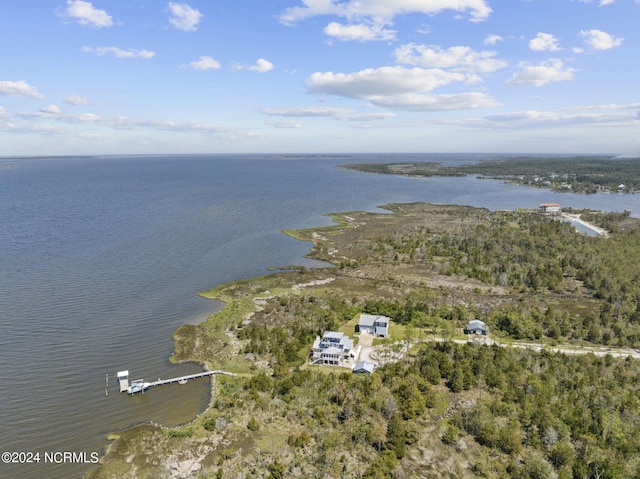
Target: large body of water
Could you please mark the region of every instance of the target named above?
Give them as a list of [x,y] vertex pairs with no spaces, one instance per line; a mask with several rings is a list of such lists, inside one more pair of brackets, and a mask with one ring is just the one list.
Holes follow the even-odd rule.
[[[208,380],[159,388],[135,397],[118,394],[114,372],[129,368],[133,378],[165,378],[200,371],[197,365],[172,366],[167,361],[172,352],[171,333],[182,324],[202,321],[220,305],[201,298],[196,293],[226,281],[266,274],[269,267],[294,264],[314,265],[304,257],[310,245],[284,236],[280,231],[329,224],[326,212],[373,209],[385,203],[422,201],[480,206],[492,209],[513,209],[553,201],[563,205],[640,213],[640,195],[568,195],[472,178],[403,178],[354,172],[335,168],[341,163],[363,161],[390,161],[403,159],[366,156],[348,157],[199,156],[27,159],[1,160],[16,167],[0,169],[0,452],[40,452],[41,463],[0,465],[0,477],[13,479],[79,477],[93,465],[43,463],[44,453],[63,452],[103,453],[107,434],[150,419],[170,426],[189,421],[208,404]],[[466,162],[482,158],[468,155],[421,155],[422,159]],[[106,373],[111,377],[106,395]]]

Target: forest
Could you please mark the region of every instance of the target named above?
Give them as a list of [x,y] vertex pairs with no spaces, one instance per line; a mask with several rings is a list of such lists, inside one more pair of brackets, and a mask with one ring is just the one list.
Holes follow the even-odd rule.
[[[237,377],[217,377],[210,408],[192,423],[176,429],[144,426],[120,433],[102,465],[88,477],[358,478],[632,478],[640,476],[640,361],[605,353],[640,345],[640,323],[637,263],[640,259],[640,229],[638,221],[625,213],[580,212],[584,218],[609,229],[607,239],[578,234],[571,225],[531,211],[506,212],[455,206],[415,204],[385,206],[392,214],[350,212],[334,215],[337,225],[291,233],[313,242],[312,257],[333,262],[334,268],[289,271],[220,286],[206,295],[223,299],[228,306],[200,326],[185,326],[176,333],[176,361],[192,360],[238,373]],[[308,360],[312,339],[330,329],[353,335],[353,318],[364,312],[392,317],[392,338],[376,341],[381,358],[397,356],[399,361],[383,360],[372,375],[357,375],[338,366],[310,366]],[[488,345],[463,341],[462,327],[472,318],[485,321],[496,344]],[[599,348],[587,354],[567,355],[550,350],[553,345]],[[192,475],[174,476],[176,461],[190,465]],[[544,346],[540,351],[525,348],[528,340]]]
[[343,165],[343,168],[376,173],[415,176],[461,176],[473,174],[486,178],[503,180],[513,183],[574,193],[619,192],[635,192],[640,190],[640,159],[593,156],[569,157],[561,156],[559,157],[510,157],[484,161],[467,165],[449,166],[436,162],[368,163],[362,163]]

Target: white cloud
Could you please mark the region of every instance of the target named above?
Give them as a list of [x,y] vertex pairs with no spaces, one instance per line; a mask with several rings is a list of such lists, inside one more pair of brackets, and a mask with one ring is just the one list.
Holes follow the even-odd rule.
[[348,98],[368,100],[371,104],[386,108],[410,111],[437,111],[498,106],[497,102],[486,94],[477,92],[469,92],[458,94],[429,95],[425,93],[455,82],[473,83],[479,81],[476,75],[445,71],[441,69],[406,68],[401,66],[367,69],[348,74],[323,73],[317,72],[308,77],[306,85],[310,92],[331,94]]
[[503,41],[503,37],[499,35],[495,34],[488,34],[484,41],[485,46],[486,45],[493,45],[501,41]]
[[341,73],[335,74],[331,72],[322,73],[318,72],[311,75],[306,81],[307,88],[313,93],[324,93],[358,99],[367,99],[375,95],[390,95],[406,93],[430,91],[438,87],[455,82],[465,81],[469,77],[461,73],[449,72],[438,69],[407,68],[400,66],[394,67],[383,67],[375,69],[367,69],[347,74]]
[[425,35],[427,35],[431,33],[431,26],[427,24],[423,24],[417,28],[416,31],[418,33]]
[[[604,6],[613,4],[617,0],[600,0],[599,5],[600,6]],[[593,0],[577,0],[580,1],[582,3],[593,3]],[[636,0],[636,3],[640,3],[640,0]]]
[[343,118],[354,111],[348,108],[328,107],[305,107],[307,108],[289,109],[279,109],[265,108],[259,111],[265,114],[271,116],[296,117],[324,117]]
[[11,116],[8,112],[4,107],[0,106],[0,119],[5,119],[10,117]]
[[370,0],[366,1],[358,0],[347,0],[340,3],[336,0],[301,0],[303,5],[287,8],[280,16],[280,21],[285,24],[292,24],[305,19],[320,15],[334,15],[351,19],[356,18],[365,18],[378,19],[379,21],[390,22],[395,16],[412,13],[420,13],[430,15],[434,15],[447,10],[453,10],[459,12],[469,12],[472,21],[481,21],[486,19],[492,11],[486,0]]
[[9,96],[23,96],[35,99],[40,100],[45,98],[45,96],[39,92],[35,87],[29,85],[24,81],[0,81],[0,95]]
[[[146,129],[181,132],[220,133],[231,134],[238,138],[255,136],[254,133],[207,123],[178,123],[168,120],[143,119],[120,116],[105,117],[89,113],[79,114],[67,114],[55,111],[55,108],[47,107],[37,112],[25,112],[17,114],[18,118],[31,121],[54,121],[63,123],[100,125],[119,130],[141,130]],[[37,128],[45,130],[54,128],[44,126],[40,127],[28,126],[25,130],[33,131]]]
[[56,115],[60,114],[61,112],[60,108],[53,104],[46,107],[41,108],[40,111],[43,113],[49,114]]
[[294,120],[284,120],[282,121],[267,121],[267,125],[268,124],[276,128],[285,129],[298,129],[302,128],[302,125],[298,122]]
[[10,122],[0,122],[0,131],[19,134],[28,134],[33,133],[41,135],[63,135],[67,136],[74,133],[67,129],[45,125],[29,124],[23,124],[21,125]]
[[53,108],[45,108],[41,109],[37,112],[22,112],[17,114],[16,116],[26,120],[53,120],[68,123],[95,123],[100,122],[101,117],[90,113],[78,114],[63,114],[60,110],[56,111],[57,106]]
[[432,95],[416,93],[412,93],[386,96],[378,96],[370,98],[370,101],[377,106],[406,111],[422,112],[485,108],[494,108],[501,104],[484,93],[478,92],[466,92],[468,93]]
[[592,110],[618,110],[631,109],[636,110],[640,109],[640,103],[631,103],[629,104],[618,104],[596,105],[592,105],[575,107],[569,109]]
[[86,98],[80,96],[74,95],[69,95],[64,98],[64,102],[68,104],[77,106],[80,105],[89,105],[90,101]]
[[149,59],[155,57],[155,52],[147,50],[136,50],[132,49],[124,50],[117,47],[98,47],[94,48],[86,46],[82,48],[82,52],[89,53],[99,56],[104,56],[108,53],[112,53],[114,55],[118,58],[136,58]]
[[171,15],[169,22],[177,29],[185,31],[193,31],[197,30],[198,25],[202,19],[203,15],[200,11],[189,6],[188,4],[182,3],[169,2],[168,5]]
[[221,66],[219,62],[210,56],[201,56],[198,61],[194,61],[188,64],[192,69],[201,70],[219,69]]
[[341,41],[358,41],[362,42],[373,41],[387,41],[395,39],[396,31],[394,30],[385,29],[383,24],[354,24],[344,25],[336,22],[332,22],[325,27],[324,32],[327,35]]
[[389,119],[394,118],[397,114],[390,112],[381,112],[379,113],[355,113],[348,116],[347,120],[351,121],[366,122],[370,122]]
[[78,23],[84,26],[89,26],[95,28],[109,27],[113,25],[112,17],[104,10],[98,9],[93,6],[91,2],[87,2],[82,0],[67,0],[67,6],[65,10],[58,9],[57,14],[62,17],[71,17],[77,20]]
[[506,85],[515,86],[526,85],[541,86],[549,83],[573,79],[575,71],[574,68],[566,67],[560,59],[553,58],[535,65],[525,62],[521,62],[519,66],[521,70],[513,74],[511,78],[506,81]]
[[496,54],[495,52],[485,51],[477,52],[467,46],[454,46],[447,49],[443,49],[438,46],[430,46],[411,44],[403,45],[396,49],[394,53],[397,61],[406,64],[426,67],[441,68],[448,68],[460,71],[473,71],[485,73],[492,72],[507,66],[507,62],[493,58]]
[[536,37],[529,42],[529,46],[531,50],[536,51],[556,51],[561,49],[558,45],[558,40],[551,34],[539,32]]
[[601,51],[610,49],[621,45],[624,39],[620,38],[617,38],[605,32],[595,29],[590,30],[584,30],[580,32],[580,34],[584,40],[584,41],[591,49]]
[[260,58],[259,60],[258,58],[256,65],[255,65],[248,67],[248,70],[257,71],[255,72],[264,73],[270,71],[274,68],[274,65],[270,62],[264,59]]
[[[556,110],[541,111],[537,110],[530,110],[510,112],[489,115],[482,118],[468,118],[460,120],[444,118],[436,118],[431,121],[437,124],[456,126],[473,130],[489,130],[493,131],[502,130],[506,131],[519,130],[529,131],[535,129],[540,130],[565,131],[574,128],[582,130],[589,127],[628,128],[635,128],[640,126],[640,117],[635,110],[636,104],[629,104],[625,105],[607,105],[579,106]],[[635,111],[619,112],[626,109]],[[598,109],[598,113],[592,112]]]
[[296,109],[275,109],[265,108],[260,111],[266,115],[273,116],[292,117],[296,118],[307,117],[329,117],[337,120],[356,121],[374,121],[387,119],[395,117],[395,114],[390,112],[370,113],[359,113],[354,110],[349,108],[327,107],[308,107]]
[[486,116],[485,120],[489,122],[491,127],[498,127],[507,129],[552,128],[576,126],[601,126],[605,125],[612,126],[636,124],[640,123],[640,118],[639,120],[634,112],[622,113],[578,113],[568,114],[562,111],[545,111],[530,110],[526,111],[515,112]]
[[237,70],[246,70],[255,71],[259,73],[265,73],[272,70],[274,67],[273,63],[261,58],[257,60],[256,65],[248,65],[250,66],[237,64],[233,68]]

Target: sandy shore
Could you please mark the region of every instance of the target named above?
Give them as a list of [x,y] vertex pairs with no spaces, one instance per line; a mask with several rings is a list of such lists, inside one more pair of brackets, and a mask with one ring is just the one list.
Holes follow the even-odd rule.
[[573,221],[587,228],[592,230],[602,237],[608,237],[608,232],[605,230],[585,221],[580,218],[581,214],[577,214],[561,213],[561,217],[569,221]]

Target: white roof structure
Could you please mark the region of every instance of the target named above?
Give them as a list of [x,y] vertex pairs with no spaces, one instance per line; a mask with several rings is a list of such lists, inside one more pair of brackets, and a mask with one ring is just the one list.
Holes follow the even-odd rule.
[[342,355],[342,350],[336,347],[331,347],[324,349],[321,354],[324,356],[325,355]]
[[342,332],[328,331],[324,333],[323,338],[339,339],[341,339],[344,335],[344,333]]
[[486,325],[483,321],[477,320],[472,320],[467,324],[466,329],[469,330],[475,330],[480,329],[485,331],[489,331]]
[[360,361],[354,366],[353,371],[353,373],[362,373],[369,374],[373,373],[375,366],[374,364],[366,361]]
[[364,326],[373,327],[376,320],[379,316],[372,315],[363,313],[362,315],[361,313],[359,320],[359,324],[360,326]]

